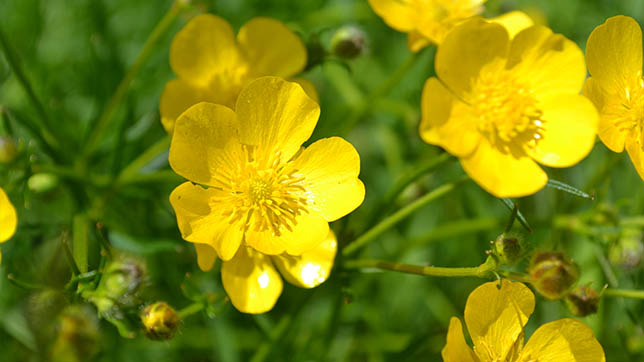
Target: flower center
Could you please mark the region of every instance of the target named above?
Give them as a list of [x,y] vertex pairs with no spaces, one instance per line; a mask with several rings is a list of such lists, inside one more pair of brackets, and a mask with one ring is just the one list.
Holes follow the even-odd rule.
[[525,147],[534,147],[543,136],[543,112],[537,107],[537,101],[532,92],[528,87],[514,77],[507,69],[496,69],[492,71],[483,71],[474,85],[471,105],[478,120],[478,129],[492,144],[504,152],[508,152]]
[[624,93],[619,97],[623,101],[620,103],[608,105],[605,112],[614,122],[615,126],[622,132],[633,133],[635,141],[638,143],[644,153],[644,78],[638,77],[636,81],[632,82],[624,88]]

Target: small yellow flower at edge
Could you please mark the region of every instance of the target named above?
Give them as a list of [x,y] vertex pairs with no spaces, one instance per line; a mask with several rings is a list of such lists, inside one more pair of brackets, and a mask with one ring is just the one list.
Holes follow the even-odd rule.
[[[171,134],[177,117],[191,106],[203,101],[226,105],[232,108],[241,89],[252,79],[269,75],[288,78],[300,73],[305,67],[307,60],[306,48],[298,36],[282,23],[273,19],[260,17],[252,19],[242,27],[236,37],[230,24],[223,19],[211,14],[203,14],[192,19],[174,38],[170,50],[170,65],[178,77],[168,82],[163,90],[160,101],[161,120],[166,131]],[[313,85],[304,79],[299,78],[292,80],[301,84],[309,95],[316,100],[317,94]]]
[[474,18],[452,30],[437,50],[435,64],[437,77],[426,80],[421,100],[422,116],[419,130],[422,140],[442,147],[460,159],[461,164],[468,175],[487,191],[497,197],[519,197],[533,194],[545,186],[548,178],[537,162],[548,167],[570,167],[584,158],[594,146],[599,116],[591,101],[579,94],[586,75],[583,53],[575,43],[543,26],[533,26],[522,31],[511,39],[507,30],[501,25]]
[[[4,190],[0,187],[0,244],[10,239],[14,234],[16,230],[17,226],[17,215],[15,207],[13,206]],[[2,259],[2,255],[0,251],[0,263]]]
[[[230,271],[233,275],[229,280],[223,275],[224,285],[239,287],[237,292],[227,289],[235,306],[242,311],[258,313],[271,308],[270,298],[262,298],[250,292],[248,298],[257,297],[252,305],[234,299],[242,294],[240,282],[257,283],[252,276],[258,269],[269,270],[270,256],[284,255],[301,256],[318,248],[329,236],[328,222],[335,221],[357,208],[364,199],[364,186],[359,179],[360,159],[354,147],[339,137],[320,139],[306,148],[300,147],[311,135],[319,117],[320,108],[298,85],[276,77],[262,77],[250,83],[241,91],[234,111],[222,105],[200,103],[188,109],[177,120],[170,149],[169,162],[174,171],[191,181],[178,186],[169,197],[177,217],[178,225],[184,239],[191,242],[210,246],[224,263],[222,275]],[[274,271],[263,274],[260,285],[279,278]],[[198,247],[198,253],[209,252],[207,248]],[[210,257],[199,262],[206,267]]]
[[624,16],[616,16],[609,19],[592,32],[587,42],[586,59],[590,76],[586,81],[583,92],[597,107],[601,116],[598,131],[600,139],[610,150],[620,153],[626,150],[640,177],[644,180],[644,80],[642,72],[643,61],[642,34],[641,28],[634,19]]
[[[411,51],[416,52],[431,44],[441,44],[450,30],[466,20],[483,12],[485,0],[369,0],[370,6],[388,25],[394,29],[408,34],[408,45]],[[513,11],[489,20],[500,23],[508,28],[512,35],[534,24],[531,18],[523,12]]]
[[578,320],[567,318],[547,323],[539,327],[524,345],[524,333],[523,329],[534,310],[535,304],[534,294],[522,283],[503,280],[500,289],[497,282],[488,282],[475,289],[470,295],[466,303],[464,318],[475,349],[470,348],[465,341],[461,323],[457,317],[451,317],[446,344],[442,351],[443,362],[451,362],[508,361],[517,362],[551,361],[564,362],[606,362],[605,355],[602,347],[595,337],[591,328]]

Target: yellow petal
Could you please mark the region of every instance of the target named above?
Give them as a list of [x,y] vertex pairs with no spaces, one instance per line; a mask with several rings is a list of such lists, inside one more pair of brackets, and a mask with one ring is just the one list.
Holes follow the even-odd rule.
[[198,264],[199,268],[203,271],[207,271],[211,270],[215,263],[217,254],[215,249],[209,245],[205,244],[196,243],[194,244],[196,252]]
[[509,33],[509,37],[512,38],[516,35],[521,31],[535,24],[532,19],[525,13],[521,11],[512,11],[490,19],[489,21],[503,25]]
[[585,82],[583,90],[583,94],[590,99],[597,108],[600,114],[600,119],[598,129],[598,134],[602,142],[611,150],[618,153],[623,152],[627,133],[615,126],[615,122],[618,121],[620,116],[615,114],[608,109],[616,104],[621,107],[622,101],[617,95],[609,95],[594,78],[590,77]]
[[237,137],[237,124],[234,111],[224,106],[204,102],[191,107],[177,119],[170,147],[169,158],[170,165],[176,173],[194,182],[207,185],[217,185],[217,170],[226,169],[223,165],[222,155],[226,146],[238,144]]
[[[291,255],[300,255],[305,252],[312,250],[322,242],[329,232],[329,228],[328,223],[321,216],[314,212],[310,212],[296,216],[296,225],[289,230],[285,227],[281,227],[279,236],[270,230],[264,231],[256,231],[252,229],[247,230],[246,235],[246,243],[262,253],[270,255],[278,255],[286,252]],[[249,224],[254,225],[256,220],[251,219]]]
[[435,65],[436,73],[449,89],[460,97],[469,92],[482,67],[498,58],[505,58],[508,52],[509,42],[508,32],[503,26],[495,23],[490,23],[480,18],[474,18],[466,22],[450,31],[436,53]]
[[417,52],[421,50],[427,46],[432,42],[419,32],[415,30],[408,33],[408,45],[409,49],[413,52]]
[[451,154],[462,157],[470,155],[478,145],[481,137],[476,127],[477,122],[470,114],[469,107],[454,97],[442,84],[437,78],[432,77],[427,80],[422,93],[421,106],[422,117],[419,128],[420,136],[425,142],[443,147]]
[[283,254],[271,257],[274,263],[284,278],[291,284],[304,288],[312,288],[321,284],[329,277],[337,250],[337,241],[334,232],[330,230],[325,240],[312,250],[305,252],[298,256]]
[[13,206],[4,190],[0,187],[0,243],[9,240],[14,234],[16,230],[17,226],[17,213],[15,207]]
[[515,156],[511,153],[504,153],[490,145],[486,138],[482,138],[478,148],[470,156],[460,159],[461,164],[468,175],[484,189],[496,197],[520,197],[534,194],[546,185],[548,179],[546,173],[529,157],[522,154],[523,150],[513,150],[514,154],[519,152],[520,156]]
[[577,94],[568,94],[549,99],[543,102],[540,108],[543,110],[543,130],[542,137],[534,148],[526,149],[530,156],[542,164],[551,167],[569,167],[581,161],[594,147],[599,116],[593,104],[587,98]]
[[316,141],[303,151],[294,162],[294,166],[304,177],[309,209],[319,212],[327,222],[334,221],[346,215],[354,210],[363,202],[365,194],[364,184],[358,178],[360,167],[360,159],[358,153],[352,145],[340,137],[332,137]]
[[522,283],[503,280],[499,290],[497,282],[488,282],[475,289],[467,299],[465,310],[465,321],[476,350],[480,356],[485,350],[491,358],[486,360],[496,360],[505,361],[507,356],[512,350],[518,339],[522,337],[523,328],[534,310],[535,300],[533,293]]
[[530,338],[521,353],[518,361],[523,362],[537,361],[542,362],[605,362],[606,358],[602,347],[595,337],[591,328],[579,321],[567,318],[545,324],[538,328]]
[[583,52],[575,43],[560,34],[555,34],[546,27],[538,25],[526,29],[517,34],[510,46],[510,53],[506,67],[509,68],[527,83],[537,99],[557,96],[562,93],[569,93],[578,94],[582,88],[586,75]]
[[299,77],[294,77],[296,78],[291,78],[290,81],[297,83],[300,85],[308,96],[317,103],[319,104],[319,96],[315,86],[312,82],[307,79]]
[[287,161],[298,151],[300,147],[311,135],[319,117],[320,109],[318,104],[307,95],[299,84],[286,81],[276,77],[262,77],[251,82],[241,91],[236,104],[236,111],[239,123],[239,131],[242,144],[257,146],[260,151],[266,155],[273,155],[279,151],[282,161]]
[[181,30],[177,34],[173,40],[170,50],[170,64],[175,73],[181,77],[194,83],[205,86],[209,83],[213,75],[235,67],[240,64],[240,57],[233,31],[230,25],[222,18],[209,14],[203,14],[194,18]]
[[302,71],[306,64],[307,59],[306,48],[298,36],[281,22],[268,18],[258,17],[247,22],[240,30],[237,37],[240,49],[245,55],[249,63],[249,70],[253,77],[269,75],[284,77],[289,77]]
[[369,3],[374,12],[380,16],[388,26],[392,27],[392,28],[402,32],[408,32],[414,29],[415,25],[416,25],[414,21],[415,17],[414,13],[415,9],[404,1],[396,0],[369,0]]
[[281,278],[271,262],[271,258],[247,247],[241,247],[235,257],[229,261],[223,262],[221,272],[223,285],[233,305],[240,311],[246,313],[257,314],[266,312],[272,309],[280,295],[283,288],[283,283]]
[[170,196],[170,201],[175,211],[178,226],[181,232],[183,239],[195,243],[208,244],[216,250],[219,257],[223,260],[229,260],[235,255],[243,237],[243,230],[240,224],[230,224],[226,216],[220,215],[221,203],[216,201],[223,197],[223,192],[212,188],[204,189],[200,186],[185,182],[174,189]]
[[626,149],[633,164],[640,177],[644,180],[644,135],[640,135],[639,140],[633,133],[627,139],[625,143],[626,145]]
[[172,80],[167,83],[162,92],[160,99],[160,110],[161,120],[165,130],[170,134],[173,134],[174,124],[177,117],[191,106],[204,101],[221,104],[226,102],[218,101],[213,93],[204,88],[192,84],[182,79],[178,78]]
[[588,39],[586,50],[586,61],[590,75],[609,89],[623,89],[627,82],[642,75],[643,56],[642,41],[642,32],[640,26],[634,19],[624,16],[616,16],[609,19],[603,24],[594,29]]
[[462,329],[462,325],[459,319],[453,316],[450,320],[446,344],[441,353],[444,362],[479,362],[474,353],[471,348],[466,343]]

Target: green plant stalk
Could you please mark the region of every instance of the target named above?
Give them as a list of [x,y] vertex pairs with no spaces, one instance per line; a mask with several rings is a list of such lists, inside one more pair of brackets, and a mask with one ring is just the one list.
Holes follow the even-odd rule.
[[83,160],[88,158],[98,146],[109,124],[122,102],[133,80],[149,57],[162,36],[165,34],[181,12],[186,6],[186,0],[176,0],[173,5],[154,28],[145,43],[143,48],[121,81],[95,125],[90,134],[85,144],[83,151],[81,155]]
[[350,243],[343,249],[342,254],[344,256],[348,256],[354,253],[362,247],[369,243],[389,229],[419,209],[433,201],[443,196],[456,188],[460,184],[470,178],[464,177],[454,182],[445,184],[435,189],[394,213]]
[[290,326],[293,319],[292,315],[287,314],[281,318],[277,325],[273,330],[269,337],[269,341],[262,343],[253,356],[250,362],[263,362],[268,356],[271,350],[273,344],[280,339]]
[[375,268],[379,269],[426,276],[445,277],[468,277],[487,278],[493,276],[493,272],[497,270],[498,265],[494,257],[488,257],[484,263],[476,267],[458,267],[454,268],[446,267],[424,266],[413,265],[379,260],[348,260],[343,263],[343,267],[349,269]]
[[636,299],[644,299],[644,290],[637,290],[617,289],[610,288],[605,290],[604,289],[603,295],[611,297],[620,297]]
[[205,304],[202,302],[196,302],[182,309],[177,312],[179,319],[183,319],[189,316],[197,313],[201,311],[205,308]]
[[81,274],[88,272],[88,237],[89,221],[86,214],[80,213],[73,216],[73,252],[74,260]]
[[170,145],[171,137],[166,135],[151,146],[143,153],[122,170],[114,183],[118,185],[127,183],[138,175],[139,170],[145,166],[163,152],[167,151]]

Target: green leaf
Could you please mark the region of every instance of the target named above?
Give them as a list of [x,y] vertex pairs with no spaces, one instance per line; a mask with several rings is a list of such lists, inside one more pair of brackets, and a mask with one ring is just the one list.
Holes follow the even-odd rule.
[[589,195],[589,194],[574,187],[559,181],[555,180],[549,179],[546,186],[552,188],[569,193],[576,196],[584,198],[590,200],[594,200],[594,196]]

